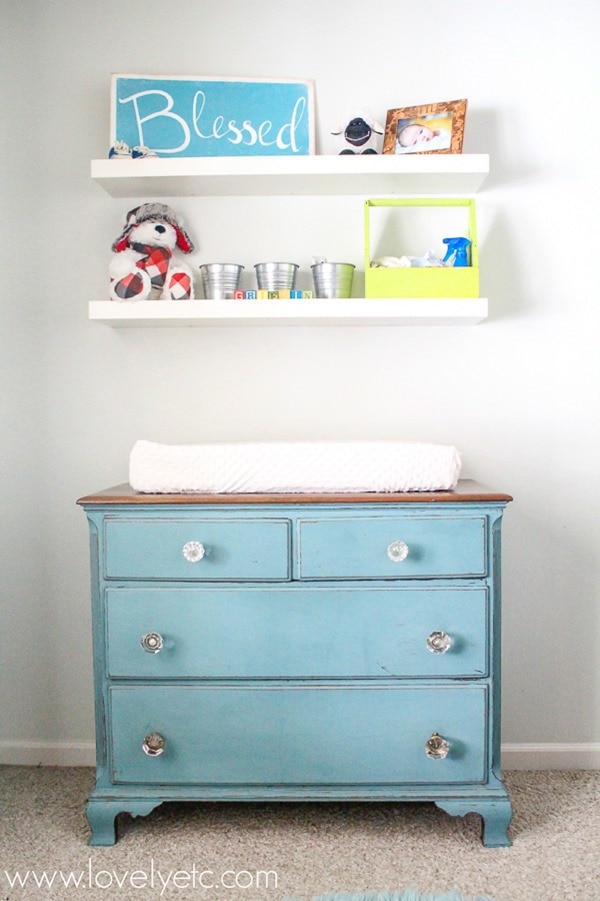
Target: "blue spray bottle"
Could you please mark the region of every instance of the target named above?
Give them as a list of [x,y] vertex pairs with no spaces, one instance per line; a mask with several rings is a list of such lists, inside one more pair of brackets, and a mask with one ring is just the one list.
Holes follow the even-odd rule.
[[455,237],[451,238],[444,238],[443,243],[447,245],[448,249],[443,261],[445,264],[454,255],[454,260],[452,264],[455,267],[468,267],[469,263],[467,253],[467,249],[471,243],[469,239],[462,237]]

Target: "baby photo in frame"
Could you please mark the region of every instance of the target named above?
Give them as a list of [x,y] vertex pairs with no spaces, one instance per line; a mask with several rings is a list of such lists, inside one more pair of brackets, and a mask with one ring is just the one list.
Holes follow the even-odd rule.
[[405,108],[388,110],[387,114],[383,148],[383,154],[434,153],[462,153],[467,100],[459,100]]

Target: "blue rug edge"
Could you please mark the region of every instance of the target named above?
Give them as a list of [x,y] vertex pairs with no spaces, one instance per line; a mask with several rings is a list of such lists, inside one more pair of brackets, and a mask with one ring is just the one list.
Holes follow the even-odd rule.
[[[494,901],[490,896],[474,895],[465,895],[453,891],[448,893],[421,893],[412,889],[399,892],[385,892],[373,893],[369,892],[347,893],[338,893],[314,896],[306,901]],[[286,897],[283,901],[304,901],[299,898]]]

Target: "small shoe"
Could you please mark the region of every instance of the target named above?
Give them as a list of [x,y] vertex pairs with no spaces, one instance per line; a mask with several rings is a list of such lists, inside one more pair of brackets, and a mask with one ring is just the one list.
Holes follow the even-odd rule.
[[109,149],[108,159],[120,159],[131,158],[132,152],[127,144],[122,141],[118,141]]
[[132,148],[131,155],[133,159],[139,159],[149,157],[156,157],[157,155],[154,151],[144,146],[137,146]]

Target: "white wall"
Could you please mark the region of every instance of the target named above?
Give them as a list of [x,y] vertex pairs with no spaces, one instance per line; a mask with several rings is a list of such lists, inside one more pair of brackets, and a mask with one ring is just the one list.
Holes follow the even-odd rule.
[[[129,449],[139,436],[172,443],[216,440],[362,438],[429,440],[455,444],[464,452],[464,474],[515,495],[505,517],[504,742],[587,746],[600,742],[600,621],[598,611],[598,437],[597,116],[591,87],[598,84],[599,7],[596,0],[547,1],[535,9],[519,0],[489,5],[476,0],[370,0],[241,0],[31,1],[3,6],[2,80],[10,86],[9,115],[3,117],[5,291],[2,305],[3,501],[0,749],[7,759],[56,759],[75,760],[75,746],[93,741],[87,526],[76,497],[126,480]],[[354,103],[384,116],[388,108],[467,97],[469,101],[464,152],[490,152],[492,172],[477,200],[483,295],[490,298],[491,318],[471,328],[358,328],[113,330],[87,320],[87,302],[106,297],[108,249],[132,203],[109,198],[89,177],[89,159],[106,156],[109,143],[109,80],[111,72],[311,77],[316,81],[318,138]],[[221,255],[247,263],[286,255],[308,267],[313,252],[362,261],[361,199],[226,200],[172,200],[199,246],[193,265]],[[257,228],[262,216],[277,228]]]

